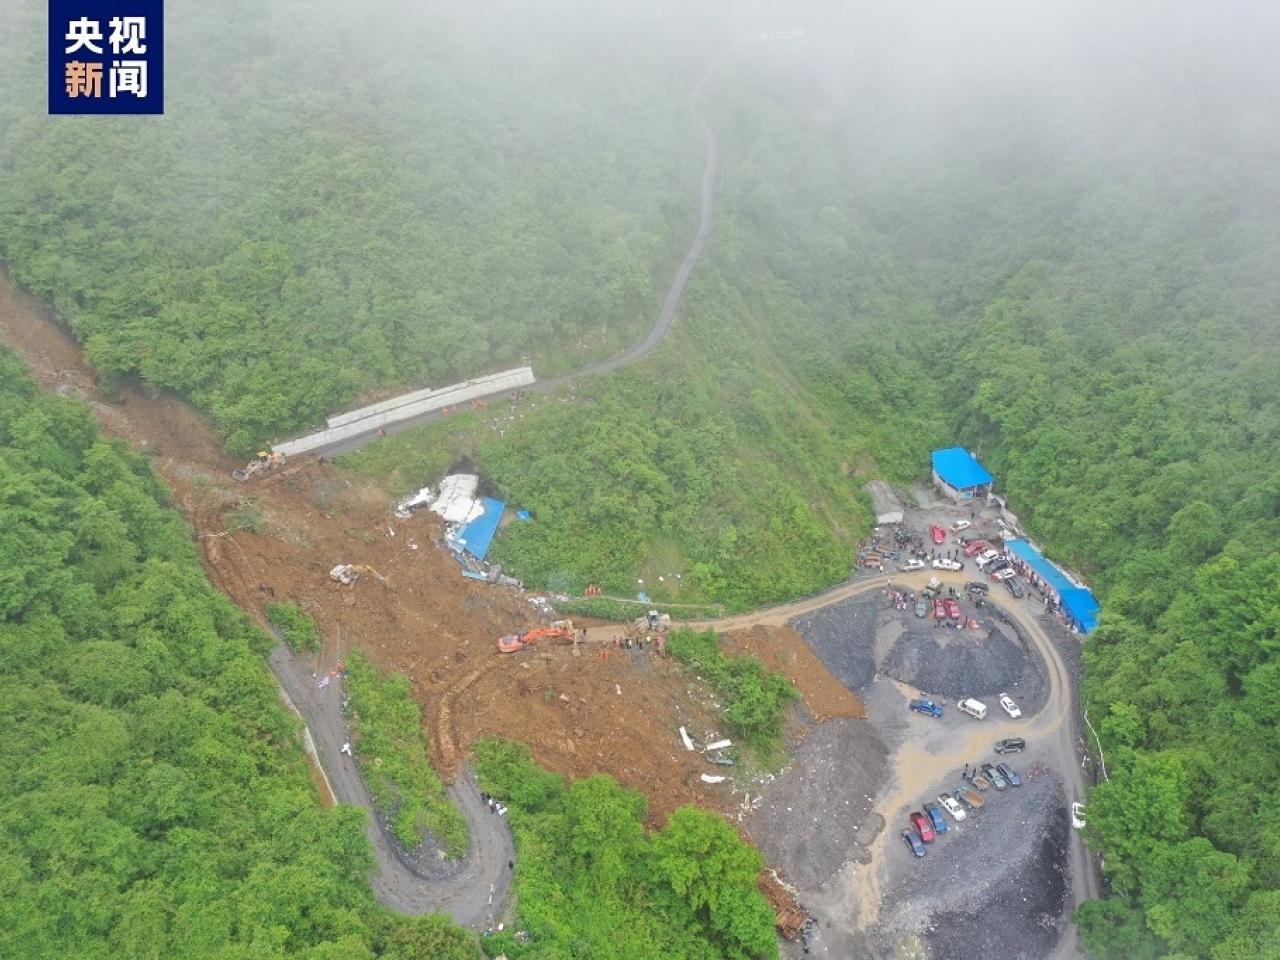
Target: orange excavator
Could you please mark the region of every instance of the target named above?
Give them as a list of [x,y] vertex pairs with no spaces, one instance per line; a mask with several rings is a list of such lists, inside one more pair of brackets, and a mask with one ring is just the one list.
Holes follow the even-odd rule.
[[574,643],[576,636],[572,621],[562,620],[553,622],[550,626],[538,627],[521,634],[510,634],[498,639],[498,650],[503,653],[515,653],[535,645],[541,640],[552,640],[564,643]]

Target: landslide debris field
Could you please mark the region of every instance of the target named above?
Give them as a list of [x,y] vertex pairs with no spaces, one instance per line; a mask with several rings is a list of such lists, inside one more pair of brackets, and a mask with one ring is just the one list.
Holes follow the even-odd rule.
[[[0,332],[25,358],[35,378],[47,389],[89,402],[105,431],[150,454],[193,526],[206,570],[217,587],[262,623],[267,602],[294,600],[315,619],[325,643],[319,664],[328,669],[356,646],[382,667],[407,674],[424,713],[433,761],[447,778],[454,776],[471,743],[490,734],[526,742],[541,765],[576,777],[604,771],[649,797],[651,822],[660,823],[673,808],[692,801],[731,814],[739,803],[728,785],[705,785],[699,775],[714,770],[701,755],[683,750],[676,732],[681,725],[704,739],[719,731],[712,695],[670,659],[659,658],[650,650],[615,650],[603,658],[595,648],[575,656],[571,647],[547,645],[515,657],[496,652],[497,637],[538,623],[537,613],[518,592],[466,580],[446,550],[435,547],[443,532],[439,519],[427,513],[398,521],[385,492],[330,465],[305,460],[244,484],[231,479],[232,467],[205,421],[174,397],[147,395],[127,384],[109,399],[102,396],[74,341],[32,300],[0,284]],[[785,667],[813,712],[823,716],[860,716],[858,700],[823,674],[817,660],[793,631],[779,630],[771,647],[772,666]],[[387,581],[365,576],[348,588],[331,581],[327,572],[338,563],[368,564]],[[747,634],[743,645],[759,649]]]
[[[705,740],[720,734],[714,694],[688,671],[648,650],[546,645],[512,657],[496,652],[496,637],[536,624],[538,614],[517,591],[468,581],[440,543],[442,523],[430,513],[397,520],[386,492],[329,465],[304,460],[242,485],[207,425],[180,401],[124,387],[109,399],[101,395],[74,342],[33,302],[0,285],[0,333],[23,354],[42,387],[88,401],[106,431],[150,453],[190,521],[209,577],[223,592],[262,624],[268,601],[294,600],[315,619],[324,641],[318,668],[329,669],[356,646],[382,667],[407,674],[423,711],[433,761],[446,777],[455,776],[472,742],[489,734],[526,742],[541,765],[576,777],[603,771],[646,795],[654,825],[680,804],[695,802],[722,812],[747,832],[816,916],[808,944],[814,956],[941,957],[957,960],[984,955],[992,923],[1001,925],[1008,956],[1047,956],[1060,935],[1065,894],[1066,796],[1052,774],[1000,796],[916,861],[898,837],[908,811],[956,784],[962,761],[986,761],[992,737],[1015,733],[998,713],[982,725],[955,714],[954,696],[988,696],[1008,690],[1032,717],[1046,701],[1047,685],[1039,655],[1016,630],[964,601],[966,613],[983,619],[982,630],[942,630],[890,605],[884,591],[869,584],[841,589],[868,593],[838,602],[810,600],[724,623],[727,648],[754,654],[795,683],[803,702],[789,734],[790,760],[778,774],[714,766],[680,745],[678,726]],[[919,691],[948,703],[941,721],[908,713],[905,702]],[[337,563],[366,564],[378,572],[344,588],[328,578]],[[706,773],[727,775],[724,783],[703,783]],[[1040,756],[1033,750],[1013,760],[1025,764]],[[592,629],[593,641],[613,628]]]

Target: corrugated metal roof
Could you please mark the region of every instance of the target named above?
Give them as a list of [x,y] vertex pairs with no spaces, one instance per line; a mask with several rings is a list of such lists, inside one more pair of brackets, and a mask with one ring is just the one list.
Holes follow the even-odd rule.
[[1097,627],[1097,614],[1101,607],[1089,589],[1076,587],[1061,592],[1062,605],[1067,612],[1076,622],[1082,631],[1087,634]]
[[1016,539],[1007,541],[1005,545],[1009,552],[1020,559],[1029,567],[1047,584],[1060,594],[1065,591],[1075,589],[1076,585],[1068,578],[1051,562],[1046,558],[1029,542],[1025,540]]
[[455,541],[461,543],[466,551],[478,559],[483,561],[494,537],[505,508],[505,503],[490,497],[481,497],[480,502],[484,508],[484,512],[460,528],[455,537]]
[[933,469],[946,483],[955,488],[961,490],[992,483],[994,478],[969,452],[960,447],[934,450],[932,456]]

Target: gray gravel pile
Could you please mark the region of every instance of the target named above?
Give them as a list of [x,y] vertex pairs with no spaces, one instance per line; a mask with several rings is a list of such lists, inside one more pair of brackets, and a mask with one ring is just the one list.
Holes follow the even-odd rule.
[[792,882],[807,889],[825,885],[847,860],[866,860],[864,846],[871,841],[882,818],[868,820],[873,800],[885,777],[886,747],[869,724],[862,720],[838,719],[819,724],[802,740],[786,768],[762,789],[760,804],[744,824],[771,865],[781,869]]
[[[930,844],[924,860],[915,859],[900,840],[887,848],[891,878],[881,917],[872,936],[876,957],[895,957],[903,944],[917,937],[928,943],[928,956],[950,960],[990,960],[993,952],[1004,960],[1043,960],[1056,946],[1068,890],[1067,847],[1070,829],[1066,798],[1058,777],[1046,773],[1020,788],[986,793],[987,804],[961,824],[949,823],[949,832]],[[896,834],[902,827],[890,824]]]
[[827,669],[848,688],[858,694],[863,693],[873,680],[876,670],[874,643],[876,616],[880,605],[872,598],[854,598],[821,609],[797,618],[790,623],[802,636],[823,662]]
[[994,695],[1024,687],[1029,677],[1038,675],[1021,644],[999,629],[989,640],[983,632],[910,628],[894,644],[882,668],[886,674],[916,689],[948,698]]

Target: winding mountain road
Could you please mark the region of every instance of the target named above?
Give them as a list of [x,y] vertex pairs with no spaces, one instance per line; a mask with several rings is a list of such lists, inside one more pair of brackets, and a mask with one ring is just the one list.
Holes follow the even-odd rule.
[[[349,736],[338,706],[341,695],[335,689],[319,690],[311,673],[282,645],[273,652],[268,662],[288,700],[304,721],[310,748],[336,801],[370,810],[367,830],[377,863],[372,885],[378,900],[385,906],[409,914],[444,912],[468,928],[488,928],[504,915],[514,850],[505,819],[492,814],[480,799],[473,772],[465,770],[448,792],[467,820],[472,847],[460,870],[436,878],[425,874],[405,858],[374,815],[372,801],[354,760],[340,751]],[[712,63],[689,93],[688,104],[703,133],[705,156],[701,181],[699,226],[670,286],[657,319],[643,340],[621,353],[564,376],[532,384],[525,392],[549,392],[575,379],[606,374],[641,359],[669,334],[690,276],[710,238],[719,148],[713,131],[697,108],[697,98],[715,70]],[[313,452],[329,456],[355,450],[379,436],[375,430]],[[384,434],[393,434],[439,418],[439,410],[385,428]]]
[[[690,276],[702,254],[711,232],[716,177],[718,172],[718,143],[713,130],[697,107],[697,98],[713,74],[716,65],[714,60],[688,94],[688,106],[702,131],[704,142],[704,164],[701,182],[699,226],[669,288],[658,316],[644,339],[621,353],[559,377],[538,381],[523,390],[527,394],[548,393],[574,380],[609,373],[635,362],[651,352],[669,334]],[[382,436],[392,435],[441,418],[442,412],[436,409],[379,429],[372,428],[366,433],[311,451],[314,456],[333,456],[354,451]],[[485,396],[490,399],[506,396],[509,392],[505,389]]]
[[467,819],[470,839],[468,855],[457,864],[444,867],[438,876],[429,875],[407,859],[375,815],[373,801],[355,760],[341,751],[351,736],[341,709],[342,692],[337,684],[319,688],[312,664],[293,654],[282,643],[272,651],[268,662],[290,704],[304,719],[308,736],[334,801],[370,810],[365,827],[377,864],[371,882],[376,897],[383,905],[407,914],[446,913],[462,926],[486,930],[502,918],[515,852],[506,819],[490,811],[483,801],[473,772],[467,768],[448,789],[448,794]]

